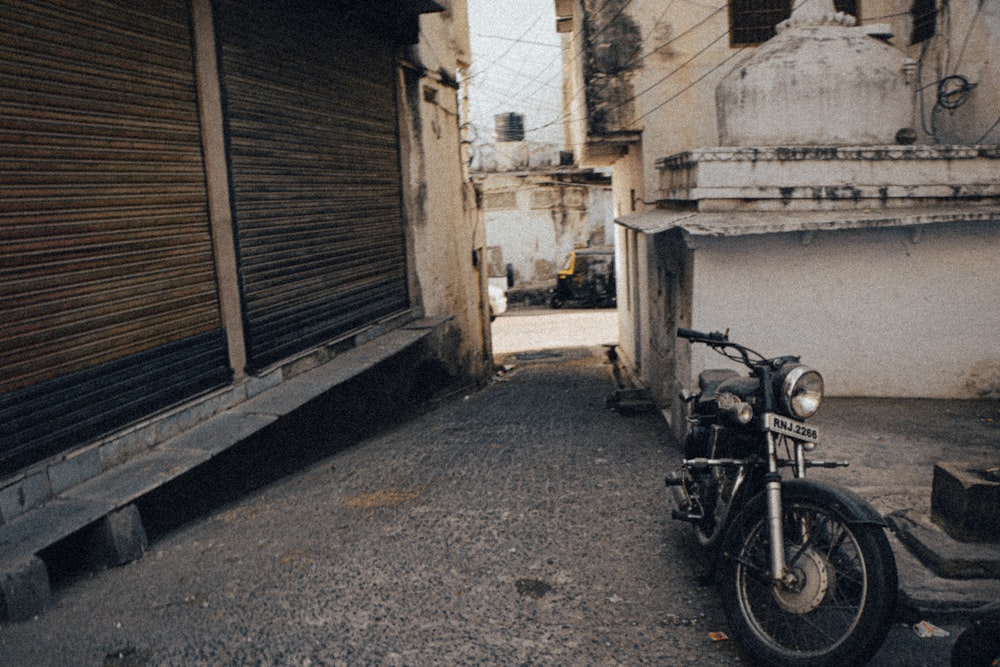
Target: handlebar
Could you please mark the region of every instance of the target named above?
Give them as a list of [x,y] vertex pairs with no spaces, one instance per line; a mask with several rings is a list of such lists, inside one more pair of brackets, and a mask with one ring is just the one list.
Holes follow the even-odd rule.
[[690,329],[684,328],[677,328],[677,336],[694,342],[721,343],[729,342],[728,333],[718,332],[705,333]]
[[[771,363],[764,356],[752,349],[729,340],[728,330],[724,332],[714,332],[706,333],[690,329],[678,327],[677,336],[688,340],[692,342],[706,344],[717,352],[730,359],[744,365],[748,368],[753,369],[757,366],[757,362]],[[735,355],[729,351],[734,349]]]

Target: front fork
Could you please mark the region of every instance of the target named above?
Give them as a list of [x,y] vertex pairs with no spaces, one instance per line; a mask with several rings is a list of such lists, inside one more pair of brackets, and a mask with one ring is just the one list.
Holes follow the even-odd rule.
[[768,527],[769,525],[769,539],[771,554],[771,577],[776,582],[783,582],[787,577],[784,546],[782,507],[781,478],[778,468],[776,445],[774,434],[768,431],[767,435],[769,471],[766,480]]
[[[781,477],[778,471],[777,447],[774,434],[768,431],[767,436],[769,471],[766,479],[767,513],[771,559],[771,576],[774,581],[780,583],[790,583],[792,575],[787,569],[784,547],[782,493]],[[795,477],[800,479],[805,477],[806,471],[805,449],[802,442],[795,442]],[[828,468],[847,464],[821,462],[817,464]]]

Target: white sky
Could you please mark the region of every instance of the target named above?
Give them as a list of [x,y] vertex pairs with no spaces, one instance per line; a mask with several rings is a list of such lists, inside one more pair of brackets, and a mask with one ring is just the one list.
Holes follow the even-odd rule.
[[476,142],[493,142],[494,115],[513,111],[525,115],[526,140],[561,144],[563,135],[560,120],[562,114],[561,103],[562,70],[559,34],[555,30],[554,0],[468,0],[472,63],[469,83],[470,121],[474,127]]

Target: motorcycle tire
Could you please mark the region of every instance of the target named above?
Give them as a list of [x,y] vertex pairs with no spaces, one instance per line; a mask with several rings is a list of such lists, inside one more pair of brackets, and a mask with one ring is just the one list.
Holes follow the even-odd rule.
[[889,630],[897,597],[897,574],[891,548],[881,526],[863,523],[848,523],[829,508],[800,499],[786,499],[783,504],[784,541],[788,569],[797,576],[792,586],[774,584],[770,571],[770,556],[765,499],[761,494],[748,503],[726,531],[718,572],[718,583],[730,630],[756,664],[778,667],[823,667],[864,664],[877,652]]
[[554,309],[558,309],[562,307],[565,303],[564,298],[558,295],[553,295],[550,300],[550,307]]
[[1000,625],[995,623],[992,628],[977,624],[967,629],[960,634],[952,650],[950,662],[952,667],[994,667],[1000,664],[1000,636],[997,635]]

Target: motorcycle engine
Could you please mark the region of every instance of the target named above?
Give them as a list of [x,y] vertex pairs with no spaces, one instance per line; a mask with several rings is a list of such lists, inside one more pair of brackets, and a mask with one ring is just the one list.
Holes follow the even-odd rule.
[[755,430],[748,428],[739,428],[723,427],[718,424],[697,423],[691,426],[685,440],[684,451],[685,458],[746,458],[754,451],[757,436]]

